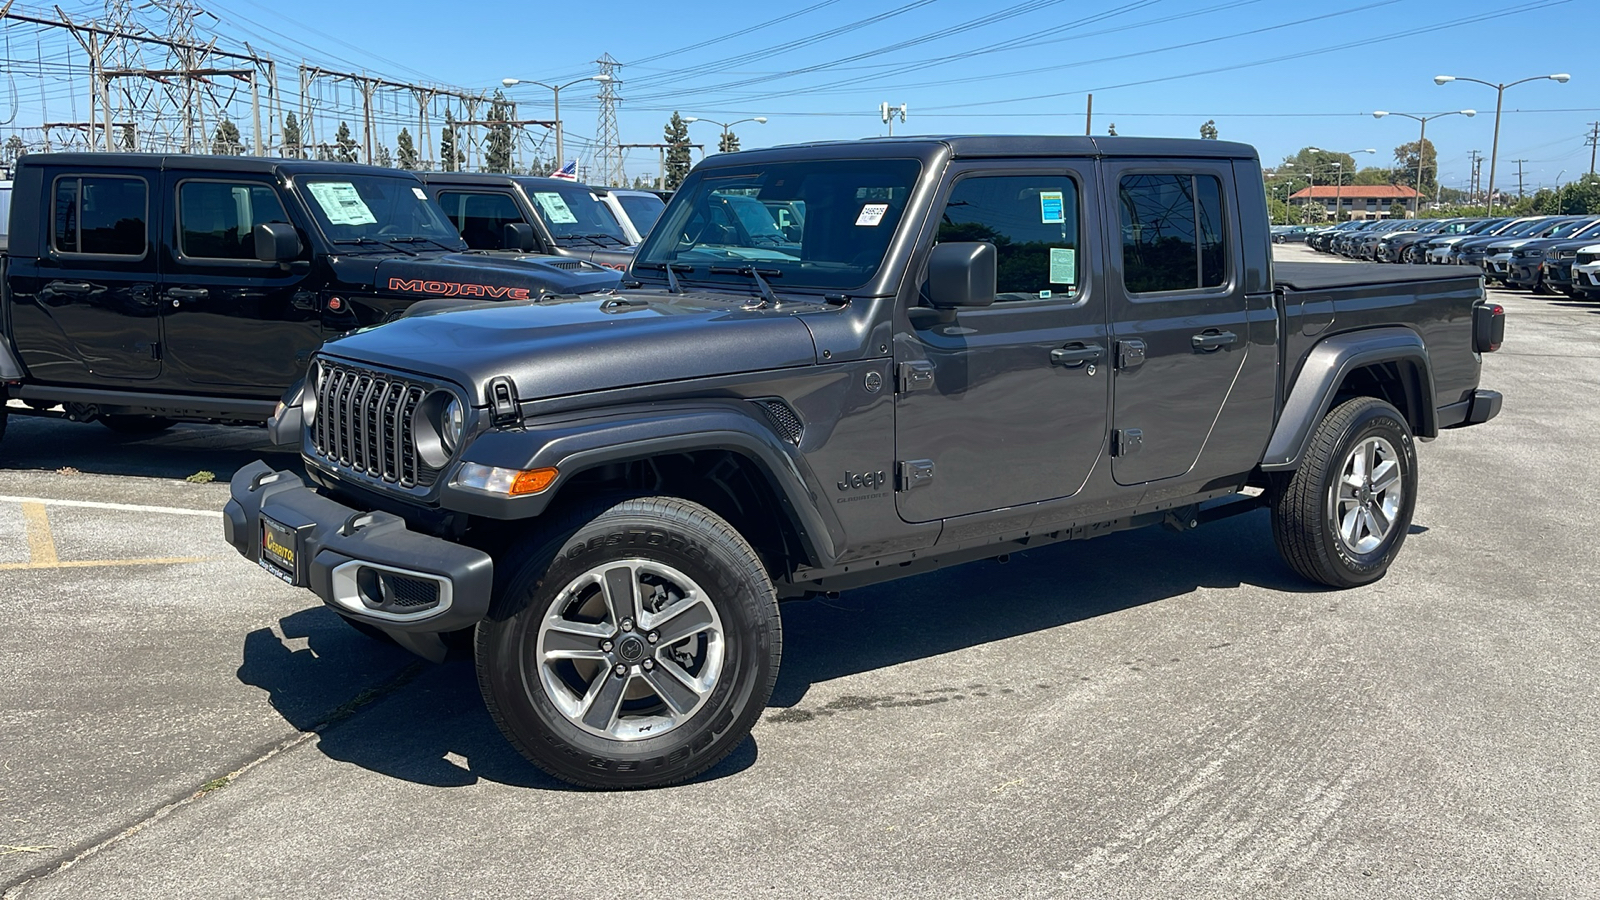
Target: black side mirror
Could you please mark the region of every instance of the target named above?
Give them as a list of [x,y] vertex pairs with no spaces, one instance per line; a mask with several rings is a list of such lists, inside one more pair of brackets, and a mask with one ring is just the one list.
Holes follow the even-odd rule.
[[986,242],[951,242],[937,244],[932,250],[929,260],[929,302],[935,309],[953,309],[990,306],[995,300],[997,291],[997,254],[993,244]]
[[259,261],[273,263],[286,263],[296,259],[301,255],[302,246],[298,233],[292,224],[278,222],[271,222],[254,225],[252,232],[256,257]]
[[504,249],[522,251],[531,251],[537,248],[536,238],[532,226],[525,222],[511,222],[504,225],[502,244]]

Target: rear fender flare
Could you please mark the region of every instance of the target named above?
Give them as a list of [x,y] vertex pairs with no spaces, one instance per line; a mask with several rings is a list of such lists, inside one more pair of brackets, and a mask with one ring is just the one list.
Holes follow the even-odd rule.
[[1313,347],[1288,394],[1282,413],[1262,459],[1261,468],[1266,471],[1289,471],[1298,467],[1316,427],[1328,413],[1341,385],[1352,372],[1375,364],[1396,363],[1420,395],[1416,422],[1411,423],[1418,437],[1437,436],[1437,415],[1429,355],[1420,335],[1406,327],[1392,326],[1330,336]]
[[843,550],[844,534],[834,514],[813,499],[821,494],[820,485],[797,447],[780,438],[749,400],[702,400],[685,403],[622,407],[576,415],[528,420],[522,429],[487,432],[472,443],[462,461],[522,470],[555,467],[560,473],[550,488],[538,494],[509,499],[449,486],[441,492],[440,501],[446,508],[502,520],[525,519],[541,514],[576,476],[600,466],[645,460],[651,457],[705,450],[727,450],[747,458],[764,474],[800,542],[809,566],[830,566]]

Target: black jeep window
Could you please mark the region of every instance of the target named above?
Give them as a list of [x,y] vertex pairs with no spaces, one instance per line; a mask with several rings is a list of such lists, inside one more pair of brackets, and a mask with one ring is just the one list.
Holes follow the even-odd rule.
[[1148,293],[1216,287],[1225,283],[1227,268],[1220,180],[1210,175],[1162,175],[1127,175],[1120,180],[1119,191],[1125,289],[1130,293]]
[[256,260],[253,231],[255,225],[269,223],[288,223],[288,218],[274,188],[266,184],[189,181],[180,185],[178,195],[179,252],[185,257],[199,259]]
[[525,219],[511,196],[503,193],[441,192],[437,200],[448,219],[454,224],[469,248],[479,250],[495,250],[506,249],[504,240],[505,224],[524,223]]
[[57,179],[55,189],[53,243],[57,252],[142,257],[146,251],[147,183],[139,178],[101,176],[97,177],[65,177]]
[[1077,263],[1080,250],[1078,193],[1075,181],[1064,175],[973,176],[957,182],[945,207],[937,236],[938,242],[987,242],[995,245],[997,256],[997,298],[1000,302],[1076,295],[1079,283]]

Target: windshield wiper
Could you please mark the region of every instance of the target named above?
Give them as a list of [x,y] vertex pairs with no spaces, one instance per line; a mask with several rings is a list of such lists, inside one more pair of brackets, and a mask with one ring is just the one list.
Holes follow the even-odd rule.
[[393,250],[397,250],[410,256],[417,256],[417,253],[404,247],[397,246],[389,240],[380,240],[364,236],[351,239],[337,239],[332,242],[336,244],[374,245],[387,247]]
[[455,252],[463,249],[459,247],[454,247],[437,240],[420,236],[410,236],[408,237],[390,238],[385,240],[389,243],[430,243],[442,249]]
[[680,271],[687,273],[692,273],[694,268],[692,265],[674,263],[670,264],[658,263],[635,263],[635,268],[665,271],[669,293],[679,294],[684,292],[677,279],[675,272]]
[[775,306],[779,305],[779,300],[766,280],[763,275],[770,277],[782,277],[781,270],[771,269],[761,270],[752,265],[736,267],[712,266],[707,269],[710,274],[741,274],[751,276],[758,286],[761,294],[766,300]]

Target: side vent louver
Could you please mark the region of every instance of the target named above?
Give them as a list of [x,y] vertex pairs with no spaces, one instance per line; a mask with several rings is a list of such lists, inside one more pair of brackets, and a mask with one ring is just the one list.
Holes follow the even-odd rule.
[[804,426],[799,417],[784,401],[775,399],[763,399],[754,402],[763,409],[767,417],[779,434],[792,444],[798,444],[802,435]]

